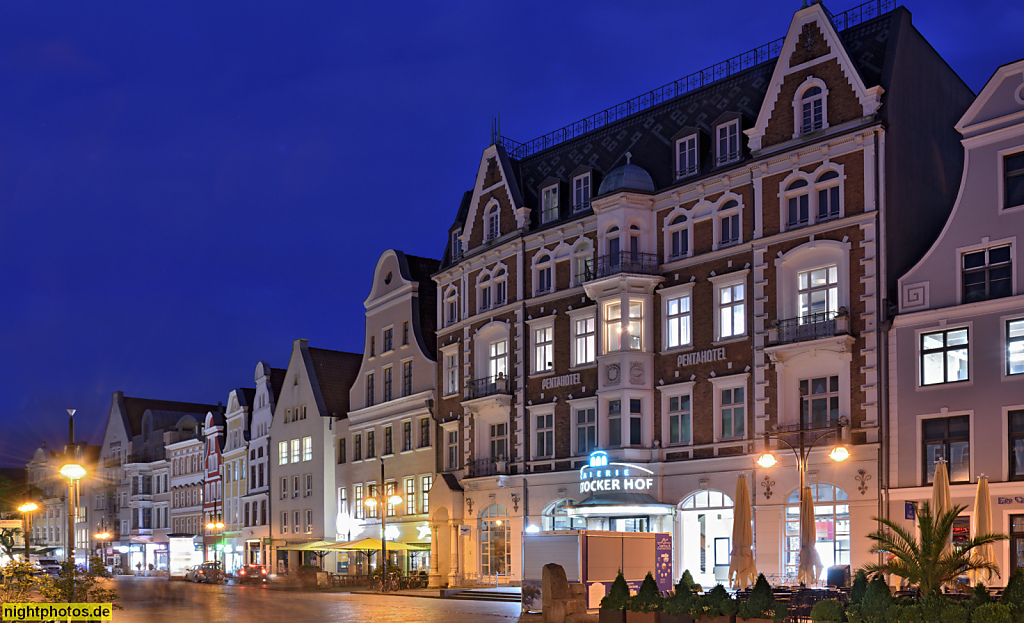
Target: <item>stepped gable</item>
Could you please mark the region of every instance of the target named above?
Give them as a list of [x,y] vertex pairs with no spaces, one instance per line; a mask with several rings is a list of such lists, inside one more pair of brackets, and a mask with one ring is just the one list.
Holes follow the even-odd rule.
[[323,399],[326,411],[322,416],[346,417],[349,410],[349,391],[358,374],[362,361],[362,355],[345,352],[309,347],[308,350],[316,377],[316,381]]

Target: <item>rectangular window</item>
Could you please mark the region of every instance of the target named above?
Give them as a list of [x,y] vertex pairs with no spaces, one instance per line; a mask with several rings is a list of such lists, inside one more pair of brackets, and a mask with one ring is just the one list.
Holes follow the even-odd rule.
[[574,197],[573,212],[576,213],[590,208],[591,184],[591,175],[588,173],[574,178],[573,182],[574,192]]
[[643,302],[636,300],[629,300],[629,318],[627,327],[628,335],[628,348],[631,350],[643,350]]
[[383,455],[389,455],[393,454],[393,437],[392,426],[384,426],[384,448]]
[[542,223],[550,222],[558,218],[558,187],[555,185],[542,190]]
[[721,415],[722,439],[741,438],[745,436],[745,410],[744,387],[721,389]]
[[724,246],[738,243],[740,239],[739,214],[734,212],[734,214],[722,216],[720,220],[721,228],[720,245]]
[[792,227],[802,225],[806,225],[809,221],[809,200],[810,196],[807,190],[807,182],[804,180],[798,180],[787,188],[787,191],[795,192],[795,194],[789,194],[787,198],[788,208],[788,217],[787,226]]
[[1009,208],[1024,205],[1024,152],[1003,156],[1004,190],[1004,208]]
[[962,257],[962,273],[963,303],[968,303],[1010,296],[1012,292],[1012,261],[1010,244],[964,253]]
[[425,417],[420,419],[420,431],[419,448],[430,447],[430,419]]
[[304,478],[305,478],[305,482],[304,497],[308,497],[312,496],[313,490],[313,478],[312,474],[306,474]]
[[[376,484],[369,484],[367,492],[367,499],[378,503],[378,488]],[[378,518],[379,505],[375,503],[371,503],[367,508],[366,516],[369,518]]]
[[280,494],[281,499],[287,499],[288,495],[288,478],[281,478],[281,496]]
[[690,395],[670,397],[668,401],[669,443],[674,445],[683,444],[689,444],[691,441],[691,418]]
[[538,280],[535,294],[538,295],[550,292],[552,291],[552,269],[550,265],[537,269],[537,274]]
[[677,297],[669,298],[667,302],[667,321],[668,327],[666,348],[674,348],[691,344],[691,321],[690,294]]
[[608,402],[609,438],[609,447],[618,447],[622,446],[622,441],[621,400],[613,400]]
[[288,532],[288,512],[281,512],[281,533],[284,534]]
[[375,335],[371,335],[370,338],[370,355],[371,357],[375,356]]
[[733,162],[739,160],[739,121],[735,120],[719,126],[717,129],[718,142],[717,161],[719,165]]
[[286,441],[280,441],[279,444],[279,465],[284,465],[288,464],[288,455],[289,457],[288,442]]
[[301,525],[300,526],[301,518],[300,511],[297,510],[293,512],[293,519],[292,532],[297,533],[300,531]]
[[444,355],[445,369],[445,383],[444,388],[446,396],[456,394],[459,389],[458,377],[459,375],[457,360],[457,353],[452,353]]
[[338,487],[338,510],[340,514],[345,515],[350,515],[350,510],[348,505],[347,494],[347,489],[344,487]]
[[354,460],[357,461],[362,460],[362,448],[361,439],[362,439],[360,434],[356,434],[353,438],[354,442],[353,444],[354,450]]
[[421,481],[421,494],[420,499],[421,509],[421,513],[425,514],[429,513],[429,494],[432,484],[432,476],[422,476]]
[[586,455],[590,454],[597,446],[596,410],[593,408],[581,408],[575,410],[576,416],[577,454]]
[[535,373],[541,373],[553,370],[553,327],[548,327],[539,328],[534,331],[535,345]]
[[554,436],[553,413],[548,413],[536,416],[536,443],[535,456],[539,458],[544,457],[554,457]]
[[415,478],[407,478],[404,480],[405,494],[405,514],[416,514],[416,501]]
[[407,421],[402,423],[402,451],[410,451],[412,448],[412,421]]
[[801,423],[804,429],[813,429],[839,425],[839,381],[838,376],[830,376],[800,380],[799,385],[801,408]]
[[385,353],[393,350],[393,328],[389,328],[384,329],[383,336],[383,348],[382,352]]
[[373,458],[376,456],[375,441],[375,431],[370,430],[365,433],[366,439],[366,450],[365,448],[367,458]]
[[340,438],[338,448],[338,463],[343,464],[347,462],[347,438]]
[[824,314],[835,314],[838,310],[838,267],[833,265],[798,273],[798,301],[801,323],[810,322],[819,322],[829,318],[815,315]]
[[720,339],[725,339],[746,334],[745,321],[745,284],[739,283],[718,288],[718,294],[720,330]]
[[920,356],[921,381],[922,386],[956,382],[969,380],[969,340],[967,328],[954,329],[922,334]]
[[621,304],[618,302],[612,302],[605,305],[604,321],[606,345],[605,352],[620,351],[622,341],[621,336],[622,331],[621,320]]
[[459,459],[460,454],[459,449],[458,430],[447,431],[447,443],[446,466],[447,470],[452,471],[459,469],[461,463]]
[[679,179],[692,175],[697,172],[697,164],[696,135],[691,135],[676,141],[676,178]]
[[1007,339],[1006,354],[1007,364],[1006,362],[1007,375],[1013,375],[1024,374],[1024,319],[1019,319],[1006,322]]
[[301,445],[300,447],[301,439],[294,439],[290,441],[291,445],[291,462],[296,463],[300,462],[301,458]]
[[303,461],[309,461],[313,459],[312,436],[307,436],[302,439],[303,445]]
[[499,377],[507,378],[508,374],[507,365],[507,340],[500,340],[489,345],[489,373],[491,378],[495,379]]
[[508,458],[507,445],[507,423],[490,424],[490,457],[495,460]]
[[575,358],[574,365],[576,366],[593,363],[596,357],[596,330],[594,317],[578,318],[574,321],[575,335]]
[[375,404],[374,374],[371,372],[366,375],[366,406],[369,407]]
[[840,210],[840,186],[837,184],[831,186],[817,189],[818,196],[817,213],[817,221],[825,220],[839,216]]
[[970,428],[969,415],[928,419],[922,422],[922,433],[925,469],[925,484],[931,484],[934,479],[936,465],[939,460],[947,460],[950,482],[970,482]]
[[629,443],[633,446],[638,446],[642,444],[642,399],[630,399],[630,438]]
[[292,481],[292,498],[299,498],[301,490],[300,476],[294,475]]
[[391,400],[393,396],[392,390],[393,386],[393,368],[389,366],[383,369],[384,378],[383,397],[383,402],[387,402]]
[[305,512],[306,516],[305,533],[309,534],[312,533],[313,523],[313,517],[312,510],[306,510]]
[[403,371],[402,392],[402,396],[410,396],[413,392],[413,361],[405,361],[402,365]]
[[397,494],[397,482],[387,482],[384,490],[385,494],[385,506],[387,517],[392,517],[396,516],[396,506],[390,499]]
[[1009,473],[1011,479],[1016,480],[1024,479],[1024,410],[1016,410],[1008,412],[1009,447],[1010,467]]
[[354,515],[356,519],[363,519],[365,516],[365,511],[363,489],[363,485],[357,484],[353,486],[354,492]]

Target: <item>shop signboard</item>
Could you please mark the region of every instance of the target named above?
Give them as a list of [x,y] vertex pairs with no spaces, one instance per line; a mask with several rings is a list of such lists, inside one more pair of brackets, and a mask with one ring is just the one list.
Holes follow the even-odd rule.
[[168,563],[169,574],[171,578],[184,578],[186,572],[189,567],[202,562],[201,554],[197,554],[197,548],[193,541],[193,537],[168,537],[168,546],[169,550]]
[[639,465],[614,462],[610,462],[607,452],[599,450],[591,454],[587,465],[580,468],[580,493],[589,494],[607,492],[647,493],[654,489],[654,472]]

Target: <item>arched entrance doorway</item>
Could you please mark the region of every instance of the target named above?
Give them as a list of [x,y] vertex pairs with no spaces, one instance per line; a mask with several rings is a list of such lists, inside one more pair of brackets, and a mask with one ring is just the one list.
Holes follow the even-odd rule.
[[507,510],[502,504],[492,504],[483,510],[479,516],[479,522],[481,575],[508,575],[511,570],[510,539],[510,529]]
[[565,508],[566,507],[577,503],[573,500],[565,498],[554,501],[543,510],[542,529],[546,531],[555,530],[564,530],[587,529],[587,523],[585,517],[569,516]]
[[693,493],[679,504],[678,556],[677,577],[688,569],[696,582],[705,587],[713,586],[718,583],[725,583],[728,573],[733,523],[733,500],[727,495],[717,490],[705,490]]
[[[822,579],[828,568],[834,565],[843,565],[850,564],[850,521],[849,498],[846,492],[836,486],[825,484],[811,484],[810,487],[814,504],[815,526],[815,546],[823,566]],[[799,491],[795,491],[786,499],[785,518],[785,573],[787,577],[796,578],[799,564],[800,537],[799,530]]]

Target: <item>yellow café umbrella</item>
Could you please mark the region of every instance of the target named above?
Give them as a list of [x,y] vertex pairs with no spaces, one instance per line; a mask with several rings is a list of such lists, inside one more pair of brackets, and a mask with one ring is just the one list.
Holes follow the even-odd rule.
[[[992,518],[991,503],[987,476],[981,475],[978,480],[978,484],[974,510],[974,535],[990,534],[992,530]],[[980,546],[974,549],[973,554],[974,559],[979,562],[985,562],[996,563],[993,544],[989,543]],[[989,583],[993,575],[992,570],[982,569],[969,571],[972,582],[976,584],[980,582]]]
[[757,576],[757,572],[751,548],[753,540],[752,529],[752,511],[749,491],[745,475],[740,475],[737,481],[734,512],[732,540],[732,550],[730,558],[729,577],[733,586],[741,589],[754,584]]
[[[945,460],[940,459],[937,463],[933,480],[932,496],[930,509],[932,514],[933,521],[933,525],[937,523],[940,517],[952,509],[952,505],[948,472]],[[951,544],[948,539],[943,549],[943,555],[949,551]]]
[[[331,551],[379,551],[382,547],[381,539],[365,538],[355,541],[334,544],[326,548]],[[430,547],[406,544],[392,541],[387,541],[387,549],[391,551],[426,551]]]
[[823,568],[819,555],[815,548],[816,534],[813,501],[810,487],[806,486],[801,490],[799,523],[800,533],[800,545],[798,575],[798,583],[806,585],[811,585],[818,581]]

